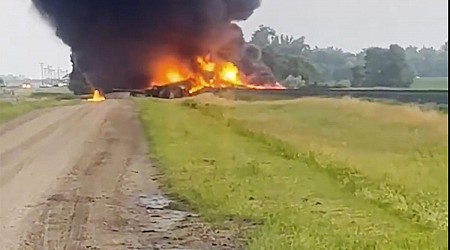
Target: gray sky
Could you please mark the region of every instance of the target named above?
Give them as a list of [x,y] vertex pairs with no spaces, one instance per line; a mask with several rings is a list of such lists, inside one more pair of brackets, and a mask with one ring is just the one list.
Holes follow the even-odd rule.
[[[385,47],[395,42],[403,46],[411,44],[418,46],[431,46],[438,47],[448,39],[448,0],[263,0],[263,6],[247,21],[240,24],[243,28],[248,38],[260,23],[273,27],[280,33],[291,34],[297,36],[306,36],[307,42],[312,45],[321,47],[332,46],[339,47],[352,52],[357,52],[364,48],[372,46],[380,46]],[[54,34],[52,29],[32,10],[30,0],[0,0],[0,63],[0,74],[23,74],[30,77],[40,78],[39,62],[43,62],[64,69],[70,69],[69,50]]]

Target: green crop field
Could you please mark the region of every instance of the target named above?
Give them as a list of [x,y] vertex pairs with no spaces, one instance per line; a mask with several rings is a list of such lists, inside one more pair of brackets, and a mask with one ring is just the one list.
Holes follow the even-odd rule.
[[209,221],[220,227],[229,227],[230,219],[236,227],[252,224],[251,228],[241,232],[251,249],[447,249],[448,203],[448,163],[447,115],[432,111],[425,112],[415,107],[387,105],[348,99],[328,99],[308,98],[290,101],[254,102],[231,101],[207,95],[191,99],[174,101],[145,99],[137,100],[142,121],[151,146],[152,156],[157,158],[165,177],[164,183],[166,191],[183,201]]
[[426,77],[417,79],[416,78],[411,88],[418,89],[448,89],[448,78],[446,77]]

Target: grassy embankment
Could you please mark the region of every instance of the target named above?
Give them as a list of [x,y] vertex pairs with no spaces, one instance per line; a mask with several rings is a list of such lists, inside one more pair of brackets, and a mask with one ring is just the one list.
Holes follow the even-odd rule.
[[246,103],[199,96],[193,99],[180,101],[138,100],[142,120],[151,144],[152,153],[159,159],[165,178],[166,190],[176,195],[202,214],[204,218],[219,225],[231,218],[237,225],[245,219],[260,225],[246,234],[249,249],[447,249],[448,201],[447,197],[448,167],[447,115],[431,112],[424,112],[415,107],[396,106],[358,101],[308,98],[292,101],[260,102]]

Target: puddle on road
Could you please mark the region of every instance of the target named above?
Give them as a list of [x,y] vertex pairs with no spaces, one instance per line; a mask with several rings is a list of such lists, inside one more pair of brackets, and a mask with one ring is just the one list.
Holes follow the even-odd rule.
[[188,218],[192,216],[192,214],[187,212],[169,209],[169,205],[173,202],[165,197],[161,195],[154,195],[150,196],[142,195],[139,198],[139,206],[146,208],[149,213],[150,218],[152,225],[152,227],[143,231],[143,232],[147,233],[154,232],[167,232],[174,229],[177,225],[177,223],[181,222]]
[[[198,215],[183,211],[172,209],[171,204],[175,202],[160,194],[154,195],[140,195],[138,201],[138,206],[145,208],[148,214],[148,222],[141,226],[141,232],[149,235],[154,240],[150,249],[179,250],[206,249],[236,249],[229,236],[228,233],[218,234],[213,231],[208,229],[203,224],[190,221],[191,217],[198,217]],[[198,242],[202,243],[203,247],[197,248],[187,248],[183,245],[187,244],[191,246],[190,242]],[[194,237],[196,231],[200,235]]]
[[139,203],[138,201],[139,206],[144,207],[147,209],[163,209],[168,207],[172,201],[162,195],[158,194],[149,196],[141,194],[139,197]]
[[[138,205],[146,209],[149,215],[149,224],[140,230],[143,233],[157,233],[161,234],[162,238],[167,240],[167,237],[163,235],[170,234],[171,231],[175,230],[178,225],[189,217],[191,214],[187,212],[175,210],[168,208],[173,201],[162,195],[158,194],[154,195],[149,195],[151,196],[143,195],[139,195]],[[159,245],[158,242],[152,246],[155,249],[165,249],[188,250],[188,249],[178,245],[171,245],[170,240],[167,242],[163,242],[166,240],[162,240]]]

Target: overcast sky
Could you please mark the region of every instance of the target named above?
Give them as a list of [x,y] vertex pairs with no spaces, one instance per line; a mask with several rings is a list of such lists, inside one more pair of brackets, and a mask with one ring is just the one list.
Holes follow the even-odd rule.
[[[264,24],[272,27],[280,33],[289,34],[296,36],[306,36],[307,42],[312,45],[321,47],[332,46],[339,47],[352,52],[357,52],[364,48],[372,46],[380,46],[385,47],[395,42],[403,46],[411,44],[418,46],[431,46],[438,47],[448,39],[448,0],[263,0],[263,6],[247,21],[240,24],[243,28],[247,37],[256,29],[259,24]],[[56,38],[52,29],[32,10],[30,0],[0,0],[0,74],[21,74],[31,77],[40,78],[40,72],[39,63],[41,62],[65,69],[70,69],[69,48]]]

